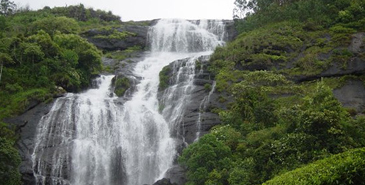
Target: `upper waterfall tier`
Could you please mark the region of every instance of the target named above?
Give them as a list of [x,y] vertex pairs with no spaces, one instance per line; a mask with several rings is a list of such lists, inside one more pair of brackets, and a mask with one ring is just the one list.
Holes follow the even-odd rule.
[[176,52],[181,53],[196,52],[211,51],[218,46],[223,44],[224,32],[225,28],[223,21],[215,20],[207,20],[191,21],[176,19],[169,19],[165,20],[161,20],[154,26],[150,28],[149,35],[150,44],[152,52]]

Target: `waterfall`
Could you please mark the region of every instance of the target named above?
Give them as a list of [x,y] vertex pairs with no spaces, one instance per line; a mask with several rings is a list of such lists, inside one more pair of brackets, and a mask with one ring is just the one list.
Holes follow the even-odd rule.
[[71,94],[57,99],[49,113],[43,117],[38,125],[36,144],[33,155],[33,168],[37,183],[47,185],[51,184],[60,185],[76,184],[80,185],[87,184],[112,184],[111,175],[119,175],[118,169],[112,169],[116,162],[113,156],[119,149],[119,139],[118,134],[113,130],[119,130],[118,111],[113,101],[115,98],[110,95],[109,87],[113,76],[101,76],[98,80],[100,86],[96,89],[91,89],[86,92],[79,94]]
[[[98,87],[79,94],[69,94],[56,100],[50,112],[42,118],[38,125],[35,149],[32,156],[34,174],[38,185],[134,185],[151,184],[163,176],[166,171],[171,167],[176,157],[176,145],[173,131],[184,114],[184,110],[190,99],[190,94],[194,88],[195,62],[200,56],[211,54],[215,47],[223,44],[223,24],[219,21],[160,20],[149,31],[149,38],[151,53],[136,65],[133,72],[135,76],[141,79],[130,99],[123,104],[118,104],[110,88],[113,75],[101,76],[98,80]],[[175,78],[171,81],[172,86],[165,90],[161,101],[165,104],[162,114],[159,109],[160,104],[158,98],[159,73],[163,68],[174,61],[178,61],[173,68]]]
[[197,129],[195,142],[196,141],[200,138],[201,131],[202,115],[207,110],[208,106],[208,104],[210,101],[211,96],[215,90],[216,85],[216,81],[213,81],[213,84],[210,91],[209,90],[209,94],[205,96],[201,102],[200,101],[199,110],[197,124]]

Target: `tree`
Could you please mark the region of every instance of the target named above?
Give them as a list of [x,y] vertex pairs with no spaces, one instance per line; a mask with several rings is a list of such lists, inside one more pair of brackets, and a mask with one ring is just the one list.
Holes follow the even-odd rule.
[[350,122],[350,118],[348,114],[337,99],[333,96],[332,90],[321,82],[318,85],[315,92],[310,96],[305,97],[303,106],[302,110],[298,116],[300,120],[298,125],[296,125],[296,130],[313,136],[317,138],[317,145],[321,147],[321,148],[325,148],[332,153],[337,153],[341,152],[348,147],[351,148],[351,140],[347,137],[353,133],[346,133],[344,127],[347,125],[345,124]]
[[21,160],[20,156],[16,148],[14,147],[15,143],[17,137],[13,129],[10,128],[8,124],[1,122],[0,123],[0,176],[1,182],[2,184],[13,185],[20,185],[21,183],[21,175],[18,170]]
[[57,32],[71,34],[75,34],[79,32],[80,28],[80,27],[76,21],[76,20],[62,16],[63,17],[49,17],[38,20],[32,23],[29,28],[28,28],[31,33],[35,34],[40,30],[42,30],[46,32],[51,36],[52,36]]
[[13,63],[13,60],[12,59],[8,54],[4,53],[0,53],[0,82],[1,84],[1,80],[4,64],[7,63]]
[[6,16],[10,15],[11,14],[15,11],[16,7],[15,3],[11,1],[7,0],[1,0],[0,7],[0,14]]
[[190,181],[186,184],[192,185],[211,184],[225,184],[226,179],[228,178],[228,174],[227,169],[229,169],[231,164],[230,158],[232,154],[231,149],[222,142],[218,140],[213,134],[207,134],[200,138],[198,142],[191,144],[188,148],[184,150],[182,155],[179,159],[180,164],[188,168],[187,176],[188,176]]

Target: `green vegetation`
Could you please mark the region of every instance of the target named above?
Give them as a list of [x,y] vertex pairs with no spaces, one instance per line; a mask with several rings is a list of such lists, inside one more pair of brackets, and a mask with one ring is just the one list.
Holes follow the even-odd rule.
[[[44,9],[36,11],[29,11],[29,9],[17,9],[12,1],[1,0],[0,13],[0,106],[0,179],[3,184],[16,185],[21,184],[19,171],[20,157],[14,146],[18,137],[15,133],[15,127],[1,121],[7,118],[18,115],[29,109],[31,104],[50,101],[54,96],[67,91],[72,92],[77,92],[88,87],[93,76],[102,70],[101,61],[102,52],[98,50],[95,46],[79,35],[83,31],[92,28],[112,27],[121,23],[120,17],[114,15],[110,12],[106,12],[98,10],[86,9],[83,5],[54,8],[45,7]],[[130,84],[122,80],[119,84],[124,87]]]
[[115,29],[111,29],[113,30],[109,30],[105,31],[105,35],[98,35],[94,36],[94,38],[105,39],[111,39],[122,40],[129,36],[135,36],[135,34],[130,32],[120,32]]
[[[236,14],[237,28],[241,31],[250,31],[263,26],[274,23],[285,21],[293,21],[305,23],[307,29],[329,28],[330,27],[337,24],[356,29],[364,29],[365,13],[364,7],[365,3],[363,0],[323,0],[319,1],[313,0],[289,0],[291,1],[283,0],[254,0],[250,1],[242,0],[236,0],[236,9],[238,14]],[[238,13],[241,12],[248,12],[244,18],[242,19],[244,15]]]
[[139,46],[133,46],[135,47],[131,47],[121,51],[120,50],[116,51],[108,52],[105,54],[105,57],[114,59],[120,61],[121,61],[127,58],[133,57],[133,55],[134,53],[142,50],[143,49]]
[[309,92],[304,95],[300,93],[292,96],[273,99],[269,98],[261,86],[237,86],[232,90],[236,101],[232,103],[230,109],[220,111],[220,117],[223,125],[215,127],[210,134],[205,135],[197,142],[185,149],[179,160],[181,164],[187,167],[188,171],[189,184],[260,184],[282,173],[293,170],[303,165],[334,154],[344,152],[350,149],[365,146],[364,139],[364,131],[365,127],[363,116],[353,120],[348,113],[333,96],[331,89],[319,81],[316,85],[314,92]]
[[204,83],[204,88],[206,92],[207,92],[211,91],[212,87],[212,85],[208,83],[206,83],[205,85]]
[[301,185],[302,184],[363,184],[363,175],[365,172],[365,148],[355,149],[320,160],[305,166],[276,177],[273,179],[264,183],[265,185],[274,184],[290,185],[295,184]]
[[118,78],[116,79],[114,84],[115,88],[114,93],[115,91],[115,93],[118,97],[122,97],[125,93],[125,92],[129,87],[130,89],[130,82],[128,78],[126,77],[121,77],[123,78]]
[[169,86],[169,82],[170,76],[169,76],[171,72],[171,68],[170,66],[166,66],[160,71],[159,76],[159,91],[163,91],[164,90]]
[[[15,35],[10,34],[11,26],[3,32],[7,37],[0,38],[1,77],[0,86],[2,90],[0,94],[1,99],[10,101],[14,100],[7,98],[18,93],[17,97],[22,97],[22,93],[36,89],[45,89],[46,93],[40,93],[44,95],[51,94],[56,91],[55,87],[59,86],[69,91],[78,91],[88,86],[92,75],[101,69],[101,52],[94,46],[78,35],[72,33],[76,31],[78,27],[72,24],[68,26],[72,29],[66,29],[63,21],[68,20],[70,18],[60,17],[61,21],[54,21],[53,24],[48,24],[49,28],[45,28],[43,24],[36,33],[34,29],[38,26],[34,26],[32,32]],[[1,110],[5,109],[9,114],[1,114],[0,119],[24,111],[14,107],[8,101],[1,101]],[[43,30],[43,28],[49,31],[53,30],[51,35]],[[8,21],[6,18],[6,25]]]
[[13,185],[17,185],[21,184],[21,176],[18,170],[18,166],[20,165],[21,160],[18,151],[14,147],[16,139],[17,138],[14,132],[14,128],[9,128],[9,127],[6,123],[0,122],[0,178],[2,183],[5,184]]
[[[357,149],[365,146],[365,117],[352,108],[343,108],[331,91],[341,87],[349,80],[359,80],[364,82],[364,74],[346,75],[335,77],[321,78],[322,74],[332,67],[342,70],[348,69],[349,60],[364,59],[363,54],[351,51],[350,46],[353,34],[364,31],[365,0],[326,0],[322,1],[310,0],[279,1],[275,0],[235,0],[237,17],[235,24],[241,34],[226,46],[217,48],[211,58],[208,68],[215,76],[220,102],[225,102],[229,97],[234,99],[227,104],[227,109],[214,109],[219,114],[222,124],[213,128],[210,132],[185,149],[178,162],[187,169],[188,185],[261,184],[265,182],[269,184],[361,184],[364,180],[364,149]],[[242,12],[249,12],[246,17],[242,17]]]

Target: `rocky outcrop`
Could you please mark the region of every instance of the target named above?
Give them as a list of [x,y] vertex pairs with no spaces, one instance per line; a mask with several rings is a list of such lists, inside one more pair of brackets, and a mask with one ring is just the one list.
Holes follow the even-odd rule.
[[225,39],[225,41],[233,41],[238,35],[239,34],[235,26],[235,25],[234,21],[230,20],[224,20],[225,30],[226,34]]
[[10,123],[16,125],[16,130],[19,135],[19,139],[16,145],[20,154],[22,161],[19,168],[20,172],[22,175],[22,183],[29,185],[35,185],[35,179],[33,175],[33,168],[32,155],[35,145],[35,139],[37,131],[37,125],[41,118],[49,112],[52,106],[52,103],[47,104],[38,102],[38,103],[35,102],[32,107],[31,107],[24,113],[19,116],[5,120],[5,122]]
[[[337,48],[340,49],[345,49],[353,55],[346,61],[336,59],[336,56],[334,56],[334,52],[332,51],[325,56],[323,55],[318,56],[319,58],[326,59],[333,57],[333,61],[329,67],[318,74],[314,75],[300,75],[292,77],[294,81],[298,82],[309,81],[322,78],[323,77],[337,77],[347,75],[360,75],[365,74],[365,44],[364,40],[365,36],[365,33],[361,32],[352,35],[351,44],[346,48]],[[288,67],[292,67],[290,64]]]
[[349,80],[341,87],[333,91],[334,95],[341,103],[344,107],[348,108],[353,109],[356,111],[355,113],[365,114],[365,89],[364,82],[357,80]]
[[178,185],[175,183],[171,183],[170,179],[164,178],[160,180],[159,180],[152,185]]
[[[196,61],[195,74],[192,86],[187,88],[193,88],[188,93],[189,98],[180,101],[188,101],[183,112],[182,119],[178,120],[178,123],[176,123],[175,134],[173,132],[173,136],[183,140],[185,143],[190,144],[196,140],[198,131],[202,133],[200,134],[203,135],[209,131],[212,127],[220,123],[219,118],[217,114],[211,112],[213,108],[220,108],[221,105],[216,103],[218,98],[214,91],[214,85],[213,76],[208,72],[207,68],[209,60],[209,56],[201,56]],[[187,79],[183,80],[182,78],[186,78],[182,74],[178,72],[179,68],[186,67],[187,63],[189,59],[182,59],[169,64],[168,68],[170,68],[164,76],[168,76],[168,86],[178,86],[181,84],[187,83]],[[170,88],[163,91],[159,90],[158,97],[161,102],[163,98],[162,96],[166,96],[165,93],[170,91]],[[178,83],[176,81],[177,75],[180,75]],[[189,70],[187,69],[183,69],[183,72]],[[196,124],[200,121],[200,126]]]
[[179,165],[175,165],[166,172],[165,177],[170,180],[170,182],[175,184],[178,185],[184,185],[187,181],[186,174],[185,176],[186,170]]
[[[109,51],[124,50],[133,47],[139,47],[144,50],[148,45],[148,33],[149,27],[155,25],[158,20],[152,20],[150,21],[144,21],[132,23],[130,22],[122,23],[120,28],[112,28],[108,30],[91,29],[87,31],[82,34],[88,41],[92,43],[100,49]],[[232,41],[238,34],[237,30],[236,30],[234,25],[234,21],[230,20],[222,20],[225,27],[225,31],[224,40],[227,41]],[[127,36],[122,38],[108,37],[116,32],[121,33],[131,33]]]
[[[215,92],[213,76],[207,71],[209,60],[209,56],[200,56],[195,63],[195,74],[193,79],[192,86],[186,87],[183,88],[192,88],[192,90],[188,92],[188,99],[174,101],[189,101],[182,112],[181,119],[177,119],[176,125],[172,134],[176,139],[178,144],[177,149],[178,155],[181,155],[183,149],[189,144],[193,143],[198,138],[209,132],[210,129],[214,126],[220,124],[219,115],[213,112],[213,108],[224,108],[225,105],[219,102],[218,100],[220,96]],[[167,74],[163,74],[169,77],[167,81],[169,87],[179,87],[180,84],[186,84],[186,81],[181,79],[186,77],[179,72],[179,68],[182,68],[192,64],[188,64],[189,59],[183,59],[174,62],[169,65],[170,70],[166,70]],[[178,185],[182,185],[186,183],[185,169],[178,165],[175,160],[175,166],[168,170],[164,177],[171,181],[171,183],[175,183]],[[167,89],[160,91],[158,95],[160,102],[163,101],[163,96],[166,96],[166,92],[172,91],[168,88]],[[176,76],[180,74],[179,81],[176,81]],[[185,69],[181,72],[183,73],[190,70]]]
[[[201,109],[201,103],[214,89],[207,89],[208,83],[212,88],[213,84],[213,78],[207,71],[207,66],[208,58],[202,58],[200,59],[202,69],[200,75],[196,75],[194,81],[195,87],[191,94],[191,100],[185,111],[184,117],[180,125],[183,138],[179,138],[180,145],[178,146],[180,154],[186,143],[191,143],[195,140],[198,129],[195,122],[199,119],[201,120],[201,126],[200,131],[202,135],[208,132],[211,127],[220,123],[218,115],[212,112],[213,108],[222,106],[216,100],[220,97],[212,92],[210,99],[205,103],[207,108]],[[35,147],[35,139],[37,130],[37,126],[42,117],[48,113],[52,107],[52,103],[47,104],[34,101],[25,113],[19,116],[5,120],[3,121],[16,125],[20,137],[17,144],[22,160],[20,171],[22,175],[22,180],[24,184],[31,185],[35,185],[35,179],[33,175],[33,169],[32,154]],[[120,33],[126,32],[133,33],[124,38],[118,38],[96,37],[97,35],[101,35],[105,36],[110,35],[110,32],[104,30],[91,29],[83,34],[84,37],[100,49],[109,51],[122,50],[132,47],[138,46],[143,49],[147,46],[148,32],[149,26],[156,23],[155,19],[154,21],[147,21],[142,24],[122,24],[120,28],[112,29]],[[130,85],[115,102],[121,104],[128,100],[135,90],[135,86],[139,83],[140,77],[133,75],[133,69],[138,62],[144,59],[145,53],[140,52],[132,57],[121,61],[111,59],[103,58],[104,66],[109,66],[118,79],[127,78]],[[159,184],[184,184],[186,180],[184,169],[177,165],[168,171],[166,175],[169,178],[155,183]],[[226,38],[227,41],[232,40],[237,34],[232,21],[225,21],[227,31]],[[63,96],[62,88],[57,96]]]
[[119,98],[116,100],[118,104],[123,104],[123,103],[131,98],[133,93],[136,89],[136,85],[140,82],[140,77],[136,76],[133,72],[133,70],[136,64],[145,58],[146,52],[141,51],[136,53],[135,53],[132,58],[128,58],[126,59],[121,61],[113,59],[107,58],[103,58],[103,65],[109,68],[114,70],[114,73],[115,77],[113,78],[112,85],[113,91]]
[[[113,51],[118,50],[124,50],[128,48],[137,46],[143,49],[147,46],[147,42],[148,32],[149,27],[154,21],[145,21],[143,22],[138,22],[134,24],[130,23],[122,23],[120,28],[111,28],[110,30],[106,30],[92,29],[84,33],[83,32],[83,36],[90,42],[100,49],[105,50]],[[115,37],[109,36],[116,32],[122,34],[127,34],[127,36],[118,38],[119,37]]]

